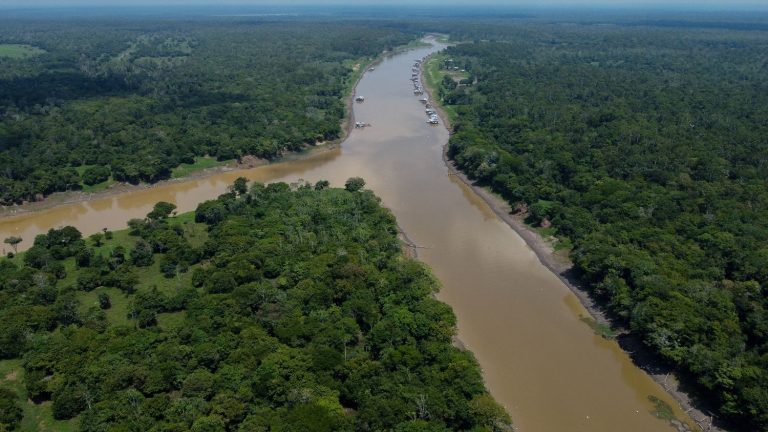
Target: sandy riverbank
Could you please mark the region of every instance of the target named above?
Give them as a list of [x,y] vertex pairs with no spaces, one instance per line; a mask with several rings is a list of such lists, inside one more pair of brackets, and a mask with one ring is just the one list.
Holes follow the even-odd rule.
[[253,168],[273,163],[279,163],[302,159],[337,149],[342,140],[340,139],[329,142],[311,146],[300,152],[290,152],[279,159],[271,162],[266,160],[248,156],[244,157],[241,162],[232,162],[228,164],[212,168],[208,168],[196,171],[184,177],[159,181],[155,183],[142,183],[137,185],[126,183],[117,183],[103,190],[96,192],[70,191],[64,192],[57,192],[48,196],[44,200],[0,208],[0,219],[32,213],[74,203],[85,202],[134,192],[142,190],[160,187],[165,185],[203,179],[210,177],[223,172]]
[[[494,213],[521,237],[543,265],[561,280],[579,300],[590,316],[597,323],[612,326],[619,336],[620,345],[635,363],[665,389],[680,405],[685,412],[699,427],[701,431],[716,432],[727,432],[713,424],[713,416],[694,406],[691,396],[682,389],[682,385],[675,376],[674,372],[665,366],[660,366],[658,357],[647,348],[638,337],[621,327],[615,329],[615,324],[597,304],[587,291],[572,274],[573,265],[568,256],[555,250],[552,242],[544,238],[530,226],[524,222],[524,215],[515,214],[508,202],[485,187],[477,184],[466,176],[448,157],[448,142],[443,145],[442,158],[451,175],[455,176],[485,202]],[[425,65],[430,58],[426,58],[420,69],[420,79],[426,94],[444,125],[451,134],[453,129],[448,116],[437,99],[433,97],[434,90],[428,87],[425,77]],[[672,421],[672,425],[679,431],[689,431],[690,427],[679,421]]]

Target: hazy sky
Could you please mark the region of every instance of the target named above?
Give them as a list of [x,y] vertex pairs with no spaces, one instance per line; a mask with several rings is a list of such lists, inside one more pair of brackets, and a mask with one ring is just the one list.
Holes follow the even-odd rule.
[[[737,0],[733,1],[725,0],[539,0],[533,1],[513,0],[420,0],[416,4],[464,5],[469,6],[481,4],[507,6],[527,6],[560,5],[583,6],[610,6],[653,7],[670,5],[685,6],[693,8],[704,7],[708,8],[712,7],[727,8],[731,6],[768,6],[768,0]],[[103,6],[114,5],[183,5],[187,4],[206,5],[292,5],[355,4],[373,4],[377,5],[400,4],[415,4],[412,0],[274,0],[0,0],[0,5],[99,5]]]
[[16,7],[35,6],[138,6],[193,5],[288,5],[292,6],[303,5],[313,5],[317,6],[346,4],[357,5],[442,5],[479,6],[484,5],[505,6],[540,7],[553,6],[590,7],[653,8],[668,8],[698,10],[732,10],[755,9],[768,10],[768,0],[601,0],[474,0],[408,0],[264,0],[0,0],[0,6],[12,6]]

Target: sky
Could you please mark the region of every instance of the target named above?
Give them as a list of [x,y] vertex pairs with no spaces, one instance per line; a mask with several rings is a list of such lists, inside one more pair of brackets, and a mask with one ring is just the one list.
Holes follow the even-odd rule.
[[664,9],[699,11],[768,11],[768,0],[419,0],[415,2],[411,0],[0,0],[0,8],[38,8],[88,6],[108,7],[119,6],[143,7],[150,6],[243,6],[284,6],[293,7],[307,5],[318,7],[326,5],[352,5],[356,7],[397,5],[478,7],[487,6],[532,9],[554,7],[565,7],[571,9],[633,9],[666,10]]
[[[538,7],[547,6],[596,7],[662,8],[669,7],[694,10],[711,9],[731,10],[746,9],[768,9],[768,0],[608,0],[496,0],[419,0],[418,5],[434,5],[481,6],[479,5]],[[286,0],[279,1],[272,0],[0,0],[0,6],[18,6],[22,7],[37,6],[156,6],[179,5],[311,5],[317,6],[346,4],[357,5],[380,5],[415,4],[412,0]]]

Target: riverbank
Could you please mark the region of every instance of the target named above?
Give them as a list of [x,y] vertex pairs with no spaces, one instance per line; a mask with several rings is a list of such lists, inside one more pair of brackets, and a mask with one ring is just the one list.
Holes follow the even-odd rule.
[[274,161],[270,161],[250,156],[243,157],[240,162],[234,161],[224,165],[195,171],[186,176],[152,183],[131,184],[127,183],[117,183],[105,189],[95,192],[72,191],[64,192],[57,192],[48,196],[44,200],[0,208],[0,220],[7,218],[33,213],[65,205],[84,202],[116,196],[133,192],[165,186],[169,184],[185,182],[204,179],[221,173],[244,169],[254,168],[259,166],[308,158],[315,155],[336,150],[343,140],[335,140],[330,142],[308,147],[300,152],[292,152]]
[[[106,188],[95,192],[75,191],[57,192],[47,196],[41,201],[28,202],[21,205],[0,206],[0,220],[50,209],[60,206],[107,198],[142,190],[160,187],[170,184],[204,179],[222,173],[242,169],[247,169],[270,164],[293,161],[311,157],[319,154],[336,150],[349,136],[355,124],[354,109],[353,110],[356,87],[369,69],[379,64],[387,57],[399,53],[399,47],[392,51],[384,52],[377,57],[366,62],[361,59],[356,65],[357,69],[353,71],[354,80],[349,88],[345,99],[346,115],[340,122],[341,133],[338,139],[306,146],[301,152],[289,152],[275,161],[270,161],[252,156],[245,156],[239,161],[234,161],[218,166],[194,171],[182,177],[168,179],[153,183],[132,184],[128,183],[115,183]],[[416,40],[402,48],[417,46],[424,41]]]
[[[679,419],[670,419],[670,424],[681,432],[691,431],[695,427],[702,431],[715,432],[727,432],[713,424],[713,417],[693,405],[692,397],[682,389],[682,385],[675,376],[674,372],[659,364],[658,357],[647,348],[639,338],[624,328],[618,327],[588,293],[584,286],[572,274],[573,264],[567,255],[556,250],[552,241],[546,239],[538,232],[524,221],[526,215],[514,212],[509,203],[486,187],[479,185],[464,174],[448,156],[448,142],[442,147],[442,159],[449,171],[449,175],[454,176],[481,198],[496,215],[521,237],[543,265],[556,276],[573,293],[590,316],[581,318],[591,319],[600,326],[610,326],[621,339],[619,345],[638,367],[646,373],[677,401],[684,412],[695,423],[690,425]],[[420,79],[424,86],[425,93],[451,135],[454,129],[450,118],[439,99],[435,98],[435,90],[426,84],[425,72],[429,56],[422,64],[420,71]]]

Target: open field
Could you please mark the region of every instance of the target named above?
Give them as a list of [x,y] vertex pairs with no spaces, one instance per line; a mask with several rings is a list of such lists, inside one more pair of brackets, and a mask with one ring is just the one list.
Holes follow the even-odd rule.
[[20,59],[34,57],[46,53],[46,51],[42,49],[30,45],[20,44],[0,44],[0,58]]

